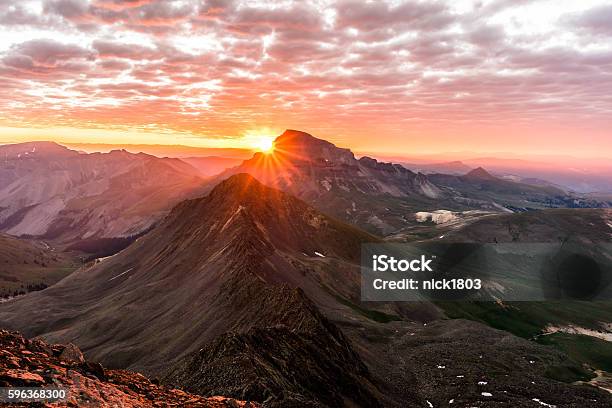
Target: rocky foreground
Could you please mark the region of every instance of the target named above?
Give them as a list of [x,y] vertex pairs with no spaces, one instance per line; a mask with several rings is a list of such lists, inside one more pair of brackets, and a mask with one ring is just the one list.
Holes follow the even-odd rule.
[[[223,408],[260,407],[256,403],[240,401],[219,396],[211,397],[203,397],[187,393],[178,389],[170,389],[152,382],[140,374],[123,370],[109,370],[97,363],[87,362],[78,348],[73,345],[48,344],[41,340],[28,340],[18,333],[0,329],[0,387],[60,387],[68,390],[68,399],[60,402],[38,405],[49,407],[189,407]],[[13,404],[13,406],[37,406],[30,403]]]

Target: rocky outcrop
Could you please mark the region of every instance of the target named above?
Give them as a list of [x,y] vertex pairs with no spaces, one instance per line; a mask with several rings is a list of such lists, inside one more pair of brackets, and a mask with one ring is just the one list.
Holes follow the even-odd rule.
[[[187,393],[179,389],[170,389],[152,382],[141,374],[123,370],[106,370],[99,364],[83,361],[81,351],[74,345],[48,344],[40,340],[28,340],[18,333],[0,330],[0,387],[46,387],[63,388],[67,390],[67,399],[46,405],[50,407],[112,406],[127,407],[183,407],[222,408],[259,407],[259,404],[236,400],[219,396],[203,397]],[[11,405],[14,406],[31,406],[27,402]]]

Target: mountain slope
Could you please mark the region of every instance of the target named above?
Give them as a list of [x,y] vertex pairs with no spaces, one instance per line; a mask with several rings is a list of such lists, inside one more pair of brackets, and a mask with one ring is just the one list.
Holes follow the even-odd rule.
[[21,295],[34,290],[40,290],[55,283],[81,265],[69,255],[55,250],[44,242],[23,240],[0,233],[0,299]]
[[72,243],[86,239],[125,237],[138,234],[148,228],[178,202],[199,192],[204,182],[195,168],[177,159],[162,159],[143,154],[133,154],[123,151],[113,151],[109,153],[81,154],[50,142],[36,142],[20,144],[0,146],[0,230],[16,236],[35,236],[67,243]]
[[[311,297],[320,305],[337,305],[335,298],[320,287],[329,286],[339,296],[344,293],[358,293],[358,263],[360,243],[375,238],[320,214],[304,203],[281,192],[264,186],[247,175],[236,175],[220,184],[205,198],[181,202],[158,227],[115,256],[78,271],[51,288],[5,304],[0,310],[0,321],[4,326],[20,329],[28,335],[41,335],[53,341],[74,341],[92,358],[112,367],[125,367],[160,374],[179,364],[190,369],[174,370],[172,378],[180,378],[182,383],[201,393],[222,389],[224,395],[260,399],[321,401],[336,406],[338,401],[355,399],[367,402],[368,406],[377,406],[376,388],[371,384],[367,370],[342,334],[321,314],[307,296]],[[273,349],[276,362],[287,361],[268,370],[258,370],[245,377],[242,384],[230,387],[218,382],[237,368],[234,363],[204,386],[197,382],[209,365],[200,370],[181,359],[203,348],[208,351],[214,341],[226,348],[238,341],[252,345],[244,352],[259,362]],[[291,350],[303,352],[301,374],[296,372]],[[317,380],[309,385],[300,381],[301,375]],[[282,333],[273,345],[261,342]],[[344,379],[340,384],[334,376],[344,372]],[[277,381],[286,377],[281,387]]]
[[611,242],[612,236],[612,209],[549,209],[545,210],[532,211],[515,214],[501,214],[488,217],[447,235],[446,239],[461,242],[484,242],[489,243],[498,242],[537,243],[559,243],[567,239],[588,244]]
[[538,186],[501,179],[492,175],[481,166],[462,176],[458,176],[442,174],[431,174],[427,176],[435,184],[461,193],[463,196],[493,203],[512,209],[522,210],[529,208],[561,207],[566,206],[568,197],[563,190],[550,186]]

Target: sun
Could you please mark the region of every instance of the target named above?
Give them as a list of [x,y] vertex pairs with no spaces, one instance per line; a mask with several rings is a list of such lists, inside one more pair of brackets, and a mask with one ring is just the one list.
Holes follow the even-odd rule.
[[270,136],[258,136],[257,138],[253,140],[253,147],[257,150],[262,152],[266,154],[269,154],[273,152],[274,148],[274,137]]
[[254,150],[267,154],[273,153],[275,147],[274,142],[276,138],[275,134],[278,133],[268,128],[260,128],[247,131],[243,137],[243,143],[247,146]]

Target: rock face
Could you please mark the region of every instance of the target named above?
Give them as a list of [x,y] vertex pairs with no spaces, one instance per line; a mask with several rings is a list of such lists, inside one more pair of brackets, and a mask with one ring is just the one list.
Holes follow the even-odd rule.
[[[171,389],[153,383],[140,374],[122,370],[106,370],[101,365],[74,358],[67,362],[66,355],[83,357],[79,350],[73,345],[48,344],[40,340],[28,340],[16,332],[0,330],[0,387],[59,387],[67,390],[68,396],[67,400],[49,404],[45,406],[70,407],[92,406],[149,407],[197,407],[210,408],[259,407],[258,404],[217,396],[207,398],[187,393],[178,389]],[[13,406],[33,406],[24,402]]]
[[176,159],[159,158],[144,154],[134,154],[118,150],[107,153],[82,154],[51,142],[34,142],[0,146],[0,231],[19,236],[23,235],[40,237],[71,243],[81,240],[124,237],[135,235],[145,230],[169,211],[173,205],[198,193],[204,182],[195,167]]
[[79,348],[72,343],[68,343],[70,344],[66,345],[59,356],[59,360],[69,363],[83,363],[85,360],[83,355]]

